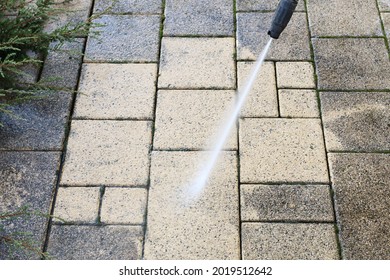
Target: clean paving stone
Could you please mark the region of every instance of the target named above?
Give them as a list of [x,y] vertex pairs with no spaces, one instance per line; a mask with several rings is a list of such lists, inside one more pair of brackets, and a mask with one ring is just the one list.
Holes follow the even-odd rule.
[[[261,13],[251,12],[249,13],[237,13],[237,50],[238,60],[256,60],[264,47],[267,43],[270,37],[267,34],[270,27],[273,16],[273,13]],[[310,60],[311,58],[309,35],[308,30],[306,14],[305,13],[295,12],[290,22],[278,40],[274,40],[266,59],[277,60]]]
[[[278,6],[279,1],[277,0],[236,0],[237,6],[237,11],[275,11]],[[299,0],[296,9],[296,11],[305,11],[305,3],[303,0]]]
[[315,88],[314,74],[314,70],[312,62],[277,62],[276,64],[277,82],[278,88]]
[[328,183],[328,177],[327,166],[321,124],[320,119],[242,119],[240,122],[239,140],[240,152],[240,174],[242,183],[292,182],[319,183]]
[[[381,14],[383,21],[384,27],[386,34],[387,38],[390,38],[390,13],[383,13]],[[390,4],[389,5],[390,7]]]
[[94,7],[94,13],[100,13],[104,12],[116,14],[117,13],[121,14],[122,13],[156,13],[160,14],[162,11],[162,0],[118,0],[114,2],[111,0],[95,0]]
[[373,92],[355,92],[351,93],[343,92],[321,92],[321,99],[322,117],[323,121],[327,151],[380,151],[390,150],[390,135],[389,131],[390,125],[390,97],[389,93]]
[[[20,232],[31,233],[30,239],[40,248],[43,245],[46,233],[48,218],[46,215],[50,214],[50,207],[54,190],[56,185],[57,177],[56,173],[59,167],[61,153],[57,152],[0,152],[0,213],[6,213],[15,212],[24,207],[28,207],[26,212],[38,212],[44,215],[25,215],[12,219],[6,220],[2,219],[1,224],[5,231],[1,233],[10,235],[14,233]],[[18,250],[13,254],[5,242],[0,242],[0,259],[40,259],[41,256],[35,252]]]
[[[249,95],[241,111],[241,117],[278,117],[278,107],[276,86],[275,71],[274,63],[270,62],[265,62],[262,66]],[[241,89],[245,86],[246,81],[254,64],[253,62],[237,62],[238,88]]]
[[382,38],[332,38],[330,39],[313,39],[314,53],[317,68],[318,84],[319,89],[346,90],[351,90],[368,89],[372,90],[379,89],[390,89],[390,63],[384,39]]
[[205,187],[198,192],[194,189],[195,175],[204,164],[211,154],[206,152],[152,152],[151,181],[148,205],[147,230],[144,253],[144,259],[240,259],[238,186],[237,169],[237,156],[235,152],[223,152]]
[[57,260],[138,260],[142,258],[142,252],[143,232],[142,227],[138,226],[87,226],[65,225],[54,225],[52,228],[47,251],[51,257]]
[[144,121],[104,121],[82,120],[73,120],[67,148],[66,158],[62,175],[61,184],[69,186],[98,185],[123,186],[144,186],[148,183],[149,161],[149,151],[151,143],[151,123]]
[[158,58],[159,39],[160,15],[103,15],[92,22],[101,25],[92,29],[92,31],[96,31],[100,34],[93,37],[89,37],[87,42],[85,54],[85,62],[157,62]]
[[102,63],[96,64],[92,64],[84,64],[80,80],[79,91],[76,102],[74,118],[101,119],[153,119],[153,112],[156,86],[157,64],[108,64]]
[[170,36],[175,35],[185,35],[222,36],[233,36],[234,30],[233,1],[219,0],[210,1],[208,0],[167,0],[165,5],[164,35]]
[[388,0],[378,0],[378,4],[380,11],[390,11],[390,1]]
[[100,189],[95,187],[84,187],[82,188],[59,188],[57,193],[55,206],[54,213],[55,221],[62,223],[93,223],[97,221],[98,215],[100,195]]
[[160,67],[160,75],[158,83],[160,88],[188,89],[201,88],[224,89],[234,89],[236,79],[235,72],[234,51],[235,47],[233,38],[162,38],[162,45]]
[[284,223],[242,223],[242,251],[243,259],[248,260],[268,259],[271,260],[332,260],[339,259],[335,230],[333,224],[305,224],[296,223],[292,224]]
[[332,222],[334,219],[332,201],[329,186],[325,185],[241,185],[241,219],[245,221],[299,221]]
[[317,98],[317,94],[315,90],[300,90],[302,89],[294,90],[286,89],[282,89],[278,91],[279,96],[279,100],[280,112],[281,117],[304,118],[319,118],[319,110]]
[[[186,149],[193,150],[212,149],[217,132],[221,129],[222,121],[226,116],[228,112],[232,112],[235,99],[235,92],[231,90],[209,91],[211,90],[193,90],[189,91],[183,90],[173,90],[169,91],[161,90],[158,94],[153,148],[156,150],[181,150]],[[237,128],[234,127],[230,135],[224,148],[227,149],[237,149]]]
[[144,217],[146,209],[147,191],[146,189],[136,188],[105,188],[102,204],[101,213],[101,222],[108,224],[144,224]]
[[383,36],[382,32],[380,18],[378,12],[376,0],[359,0],[349,1],[331,0],[327,1],[319,0],[308,0],[308,12],[312,36]]
[[340,234],[340,240],[343,258],[348,259],[353,259],[376,260],[380,259],[387,260],[390,258],[390,237],[388,233],[390,232],[390,217],[388,211],[390,207],[390,154],[366,154],[329,154],[330,169],[333,186],[335,193],[335,205]]

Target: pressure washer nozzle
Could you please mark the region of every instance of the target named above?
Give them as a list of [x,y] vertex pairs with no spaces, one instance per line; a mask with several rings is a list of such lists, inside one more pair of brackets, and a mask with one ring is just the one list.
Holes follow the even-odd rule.
[[296,7],[298,2],[298,0],[280,0],[279,4],[275,12],[273,20],[271,26],[270,30],[268,31],[268,35],[275,39],[278,39],[280,35],[283,31],[289,22]]

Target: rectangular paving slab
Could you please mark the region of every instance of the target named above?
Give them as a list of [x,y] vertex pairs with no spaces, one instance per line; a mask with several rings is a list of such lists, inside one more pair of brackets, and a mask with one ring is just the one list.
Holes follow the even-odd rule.
[[[279,0],[236,0],[237,6],[237,11],[275,11],[278,6]],[[296,9],[296,11],[304,11],[305,9],[305,1],[303,0],[299,0]]]
[[97,226],[55,225],[52,228],[47,251],[52,258],[58,260],[139,260],[142,256],[142,249],[143,231],[141,226]]
[[305,182],[328,183],[328,175],[324,143],[322,133],[321,123],[319,119],[242,119],[240,122],[239,142],[240,150],[240,174],[242,183],[292,182]]
[[204,152],[154,152],[152,155],[151,182],[148,205],[147,230],[144,255],[145,259],[240,259],[238,197],[237,158],[235,152],[223,152],[217,165],[203,190],[196,199],[190,195],[193,191],[191,187],[199,167],[204,165],[209,154]]
[[378,0],[379,9],[382,11],[390,11],[390,1],[388,0]]
[[111,121],[73,120],[66,153],[66,159],[61,180],[61,184],[71,186],[93,185],[132,186],[146,185],[148,180],[149,164],[149,151],[151,143],[151,123],[144,121]]
[[100,13],[104,12],[113,13],[144,13],[142,14],[151,13],[162,13],[162,0],[116,0],[115,2],[111,0],[95,0],[94,7],[94,13]]
[[319,107],[317,93],[315,90],[289,89],[282,89],[278,91],[280,112],[281,117],[311,118],[319,118]]
[[214,36],[216,35],[233,36],[234,28],[233,1],[219,0],[215,0],[211,1],[207,0],[166,0],[164,30],[164,35],[170,36],[173,35],[195,35]]
[[313,39],[314,53],[316,63],[319,89],[345,90],[374,89],[390,89],[390,62],[384,39],[380,38],[333,38],[331,39]]
[[390,38],[390,13],[383,13],[381,14],[384,26],[385,31],[387,38]]
[[333,224],[306,224],[296,223],[292,224],[286,223],[242,223],[242,251],[243,259],[248,260],[268,259],[271,260],[333,260],[339,258],[335,231]]
[[[48,219],[47,215],[50,213],[50,206],[57,179],[57,171],[59,167],[60,158],[61,154],[57,152],[0,152],[0,213],[14,212],[23,207],[28,207],[28,213],[34,215],[23,215],[14,219],[7,220],[1,219],[1,226],[5,228],[5,232],[1,232],[2,237],[4,235],[8,236],[17,232],[31,234],[17,239],[25,241],[29,239],[35,243],[34,247],[39,250],[42,246],[45,238]],[[3,240],[0,243],[0,259],[40,259],[40,255],[31,251],[16,250],[15,254],[10,254],[9,246]],[[32,214],[36,211],[37,215]]]
[[343,92],[321,92],[321,105],[327,151],[386,151],[390,150],[390,93],[372,92],[355,92],[351,93]]
[[390,218],[389,214],[390,204],[390,154],[329,154],[331,176],[335,193],[335,204],[340,233],[340,239],[343,258],[348,259],[381,259],[386,260],[390,259]]
[[244,221],[311,221],[322,222],[326,221],[330,222],[334,221],[332,201],[329,186],[325,185],[241,185],[241,219]]
[[91,119],[153,119],[154,115],[154,106],[157,69],[157,64],[124,64],[88,63],[83,65],[77,99],[75,109],[74,118]]
[[278,88],[315,88],[314,73],[314,68],[312,62],[276,62],[276,68],[277,82]]

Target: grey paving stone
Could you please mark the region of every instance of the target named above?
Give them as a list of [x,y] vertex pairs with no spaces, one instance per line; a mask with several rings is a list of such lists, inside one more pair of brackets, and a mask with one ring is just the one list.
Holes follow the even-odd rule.
[[333,186],[335,193],[335,204],[340,231],[340,239],[343,256],[346,259],[381,259],[388,260],[390,257],[390,217],[388,213],[390,206],[390,154],[329,154],[330,169]]
[[[276,88],[275,67],[273,62],[265,62],[262,66],[251,91],[241,111],[240,117],[278,117],[277,93]],[[254,65],[254,62],[237,62],[238,88],[242,89],[246,82]]]
[[[231,90],[218,91],[214,90],[186,91],[162,91],[158,92],[153,148],[159,150],[181,150],[186,149],[193,150],[212,149],[214,144],[214,138],[220,129],[227,112],[231,112],[233,108],[235,99],[235,92]],[[234,127],[224,149],[237,149],[237,128]]]
[[312,36],[381,36],[382,34],[381,26],[377,6],[376,0],[357,0],[353,1],[343,0],[332,0],[328,1],[316,0],[308,0],[308,12]]
[[390,150],[390,135],[389,131],[390,121],[390,96],[388,93],[372,92],[361,93],[355,92],[351,93],[335,92],[321,92],[321,105],[327,151],[367,151]]
[[[279,0],[236,0],[237,6],[237,11],[272,11],[276,10],[277,6],[278,6]],[[304,0],[299,0],[296,9],[296,11],[305,11],[305,9]]]
[[94,20],[94,23],[103,25],[94,29],[94,31],[100,31],[99,35],[95,37],[89,37],[87,43],[85,54],[85,62],[97,61],[100,62],[156,62],[158,56],[159,38],[160,16],[156,15],[104,15]]
[[390,11],[390,1],[388,0],[378,0],[378,3],[380,11]]
[[[61,154],[56,152],[0,152],[0,213],[13,212],[17,211],[19,208],[28,206],[29,212],[39,212],[45,215],[49,214],[51,201],[57,178],[56,173],[58,169]],[[48,219],[47,217],[35,215],[29,216],[25,215],[11,220],[6,220],[2,219],[0,223],[4,228],[7,235],[17,232],[24,232],[32,234],[25,239],[30,239],[36,243],[36,248],[40,249],[44,241]],[[10,251],[8,246],[4,242],[0,242],[0,259],[40,259],[39,254],[28,251],[16,251],[16,254],[10,255]]]
[[10,110],[17,118],[4,114],[0,114],[0,121],[4,126],[0,128],[0,150],[61,150],[62,148],[72,98],[72,94],[68,92],[55,92],[51,93],[42,94],[41,99],[25,102],[25,103],[13,106]]
[[210,1],[206,0],[166,0],[164,30],[164,35],[204,35],[208,36],[213,35],[219,35],[232,36],[234,31],[233,1],[219,0]]
[[[252,12],[250,13],[237,13],[237,52],[239,60],[256,60],[262,49],[266,44],[270,38],[267,33],[271,23],[273,15],[272,13],[258,13]],[[305,13],[295,12],[291,20],[291,21],[278,40],[274,40],[268,54],[267,59],[278,60],[311,60],[310,45],[306,15]]]
[[75,109],[74,118],[101,119],[153,119],[154,115],[154,105],[156,86],[157,64],[124,64],[88,63],[83,65],[80,81],[77,98]]
[[381,14],[384,26],[384,27],[386,34],[387,38],[390,38],[390,13],[383,13]]
[[240,259],[238,198],[237,159],[235,152],[223,152],[212,174],[203,190],[196,199],[191,200],[191,186],[198,168],[204,164],[210,154],[203,152],[156,152],[152,153],[151,184],[149,192],[147,233],[145,243],[144,259]]
[[339,39],[313,39],[315,60],[317,68],[318,84],[319,89],[332,89],[336,90],[349,89],[353,90],[366,89],[390,89],[390,63],[384,39],[380,38],[341,38]]
[[116,13],[162,13],[162,0],[117,0],[115,3],[111,0],[96,0],[94,6],[94,13],[103,13],[101,12]]
[[[48,84],[55,87],[62,87],[71,89],[75,89],[77,85],[78,79],[79,68],[81,67],[82,55],[84,44],[85,39],[76,39],[76,42],[65,42],[63,46],[59,50],[51,51],[48,54],[45,60],[41,75],[41,81],[47,81],[47,85]],[[50,47],[55,48],[58,43],[52,43]]]
[[143,232],[142,227],[136,226],[77,226],[55,225],[52,228],[47,251],[54,259],[61,260],[137,260],[141,259],[142,249]]
[[292,182],[305,182],[328,183],[328,176],[321,124],[319,119],[242,119],[240,122],[239,142],[240,152],[240,174],[242,183]]
[[315,118],[319,118],[319,109],[317,99],[317,94],[315,90],[295,90],[283,89],[278,91],[279,96],[279,100],[280,112],[281,117],[294,117]]
[[241,185],[241,219],[245,221],[325,221],[334,221],[333,213],[333,209],[329,186],[323,185]]
[[68,186],[100,185],[121,186],[143,186],[147,184],[149,168],[149,151],[151,143],[151,127],[150,122],[142,121],[113,121],[73,120],[67,148],[66,159],[63,170],[61,184]]
[[233,38],[162,38],[162,44],[159,79],[158,84],[160,88],[188,89],[201,88],[224,89],[235,89],[235,74],[234,51],[235,47]]
[[243,259],[248,260],[268,259],[273,260],[327,260],[338,259],[338,251],[335,232],[333,224],[304,224],[252,223],[242,223],[242,237]]

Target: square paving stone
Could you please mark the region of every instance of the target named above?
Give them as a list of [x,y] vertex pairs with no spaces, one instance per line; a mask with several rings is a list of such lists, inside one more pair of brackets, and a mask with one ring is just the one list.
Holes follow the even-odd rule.
[[166,0],[164,30],[164,35],[203,35],[207,36],[214,35],[218,35],[233,36],[234,30],[233,1],[219,0],[215,0],[211,1],[207,0]]
[[[273,13],[261,13],[252,12],[248,13],[237,13],[237,44],[238,60],[256,60],[258,56],[270,38],[267,34],[273,17]],[[289,24],[281,35],[279,40],[274,40],[266,59],[279,60],[310,60],[311,58],[309,36],[306,15],[305,13],[295,12]]]
[[[270,62],[265,62],[262,66],[246,102],[241,111],[241,117],[277,117],[278,115],[275,70],[274,63]],[[238,62],[237,65],[238,85],[239,89],[243,88],[250,74],[250,72],[254,65],[254,62]]]
[[318,85],[319,89],[332,89],[336,90],[349,89],[353,90],[366,89],[390,89],[390,63],[384,39],[380,38],[344,38],[336,39],[313,39],[314,51],[317,69]]
[[375,260],[379,259],[390,260],[390,218],[389,214],[390,204],[390,154],[329,154],[330,168],[332,181],[335,194],[335,204],[340,233],[340,241],[344,259],[363,259]]
[[241,183],[247,183],[286,182],[305,182],[328,183],[328,177],[327,166],[320,119],[242,119],[240,122],[240,131],[239,135],[240,139],[240,167]]
[[[279,0],[236,0],[237,6],[237,11],[275,11],[278,6]],[[299,0],[295,11],[305,11],[305,9],[304,0]]]
[[163,38],[162,43],[159,84],[159,88],[179,88],[183,89],[204,88],[222,88],[235,89],[235,74],[234,51],[235,47],[233,38]]
[[352,1],[346,0],[331,0],[327,1],[319,0],[308,0],[308,13],[310,21],[310,27],[313,36],[381,36],[382,34],[380,19],[378,12],[376,0],[356,0]]
[[142,251],[143,232],[142,227],[136,226],[78,226],[54,225],[52,228],[47,251],[53,259],[60,260],[137,260],[141,259]]
[[253,223],[243,223],[242,228],[242,235],[243,259],[248,260],[268,259],[271,260],[330,260],[339,259],[336,236],[333,224],[303,224]]
[[384,27],[386,34],[387,38],[390,38],[390,13],[383,13],[381,14],[382,16]]
[[[56,152],[0,152],[0,213],[14,212],[23,207],[28,207],[28,212],[38,212],[46,215],[50,213],[50,207],[52,199],[52,195],[57,181],[57,172],[59,165],[61,154]],[[25,232],[31,234],[30,236],[18,239],[22,240],[31,239],[35,244],[37,249],[41,248],[45,239],[48,217],[39,215],[25,215],[13,219],[5,220],[1,219],[1,225],[6,230],[0,234],[4,234],[9,235],[18,232]],[[11,254],[10,248],[4,242],[0,242],[0,259],[40,259],[40,255],[34,252],[28,251],[17,250],[15,254]]]
[[85,55],[85,62],[89,62],[93,61],[98,62],[156,62],[158,59],[160,16],[156,15],[103,15],[92,22],[103,26],[96,27],[92,30],[100,32],[98,36],[88,37]]
[[122,14],[120,13],[156,13],[160,14],[162,11],[162,0],[119,0],[115,1],[109,0],[95,0],[94,9],[94,13],[100,13],[105,12],[117,14],[116,13]]
[[144,217],[146,210],[147,190],[139,188],[106,188],[104,194],[102,203],[101,216],[101,222],[109,224],[144,224]]
[[9,108],[11,112],[15,117],[1,113],[0,115],[0,121],[3,125],[0,129],[0,150],[60,150],[62,149],[72,98],[72,93],[68,92],[45,92],[40,95],[41,98],[35,100],[27,101]]
[[334,219],[332,201],[329,186],[323,185],[241,185],[241,219],[245,221],[311,221],[322,222],[327,221],[332,222]]
[[100,64],[84,64],[80,80],[79,91],[76,104],[74,118],[101,119],[153,119],[155,93],[157,70],[156,64]]
[[378,3],[380,11],[390,11],[390,0],[378,0]]
[[280,111],[281,117],[286,117],[309,118],[319,118],[319,109],[317,99],[317,94],[315,90],[293,90],[283,89],[278,91],[279,97]]
[[146,185],[148,180],[149,164],[149,151],[151,143],[151,126],[150,122],[140,121],[86,121],[74,120],[72,124],[67,148],[66,159],[63,170],[61,183],[64,185],[74,186],[91,185],[133,186]]
[[386,151],[390,150],[390,93],[371,92],[361,93],[355,92],[351,93],[333,92],[321,92],[321,105],[327,151],[377,151],[379,150]]
[[[235,99],[235,91],[211,91],[207,90],[197,91],[165,91],[163,90],[158,92],[154,140],[154,150],[181,150],[186,149],[193,150],[212,149],[214,144],[214,138],[219,136],[218,132],[222,126],[227,113],[232,111]],[[234,126],[225,146],[225,149],[237,149],[237,128]]]
[[151,183],[149,194],[147,228],[144,257],[146,259],[240,259],[238,197],[237,158],[235,152],[223,152],[205,187],[201,192],[197,199],[191,199],[190,195],[192,183],[199,167],[204,165],[210,154],[206,152],[156,152],[152,153]]
[[314,71],[313,64],[309,62],[277,62],[276,64],[277,80],[278,88],[315,88]]
[[93,223],[97,221],[98,215],[100,195],[100,189],[92,187],[84,187],[82,188],[59,188],[57,193],[55,205],[54,214],[55,220],[64,223]]

